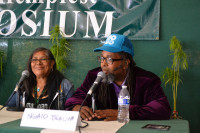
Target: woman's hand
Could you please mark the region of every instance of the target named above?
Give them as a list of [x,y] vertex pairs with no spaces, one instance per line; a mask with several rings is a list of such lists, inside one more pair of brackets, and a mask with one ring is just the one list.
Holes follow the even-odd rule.
[[[81,118],[87,121],[89,120],[93,120],[91,119],[95,117],[93,111],[92,113],[92,109],[87,106],[82,106],[81,111],[80,109],[80,114]],[[74,111],[79,111],[80,107],[80,105],[78,105],[74,106],[75,107],[71,110]]]
[[94,116],[98,118],[99,119],[105,118],[104,121],[112,121],[117,120],[118,110],[116,109],[107,109],[105,110],[95,110]]

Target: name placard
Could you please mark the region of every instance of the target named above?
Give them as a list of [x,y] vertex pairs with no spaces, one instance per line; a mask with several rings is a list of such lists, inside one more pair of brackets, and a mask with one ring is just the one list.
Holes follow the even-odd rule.
[[20,126],[30,127],[45,128],[53,129],[66,130],[74,131],[78,129],[78,126],[81,126],[81,122],[79,113],[78,111],[74,111],[56,110],[38,109],[36,109],[26,108],[23,114]]

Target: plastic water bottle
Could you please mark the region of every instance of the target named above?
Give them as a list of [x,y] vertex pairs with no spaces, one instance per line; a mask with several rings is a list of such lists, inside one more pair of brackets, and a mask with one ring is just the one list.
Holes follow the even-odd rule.
[[118,99],[118,122],[124,123],[128,123],[129,121],[129,111],[130,99],[130,95],[127,89],[127,86],[122,86],[122,88],[119,94]]

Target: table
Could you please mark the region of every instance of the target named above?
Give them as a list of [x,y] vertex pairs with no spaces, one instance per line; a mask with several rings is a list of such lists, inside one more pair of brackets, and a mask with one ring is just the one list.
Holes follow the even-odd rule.
[[[89,126],[85,128],[82,128],[81,131],[83,133],[116,133],[114,132],[121,133],[189,133],[189,124],[187,120],[148,120],[150,121],[144,120],[146,121],[138,120],[131,120],[130,122],[126,124],[122,123],[118,123],[117,121],[103,122],[105,121],[88,121]],[[8,111],[4,108],[0,113],[0,133],[5,133],[3,132],[12,133],[23,133],[21,132],[28,133],[77,133],[80,131],[67,131],[51,129],[34,128],[28,127],[20,127],[21,117],[22,119],[23,112],[20,112]],[[141,127],[145,126],[147,124],[154,124],[167,125],[171,126],[170,130],[168,131],[162,131],[154,130],[142,129]]]
[[[138,120],[133,120],[131,121],[127,124],[120,128],[117,132],[118,133],[187,133],[191,132],[189,130],[189,124],[187,120],[147,120],[149,121],[145,120],[146,121]],[[142,129],[143,125],[144,126],[148,124],[153,124],[162,125],[166,125],[171,126],[169,130],[167,131],[163,131],[152,129]]]
[[0,111],[0,124],[1,124],[12,121],[19,119],[21,119],[23,114],[23,112],[12,112],[6,111],[6,108],[4,108],[4,109]]
[[[5,133],[3,132],[12,133],[23,133],[21,132],[28,133],[26,132],[33,133],[71,133],[77,133],[80,131],[67,131],[51,129],[32,128],[30,127],[20,127],[21,117],[22,119],[23,112],[7,111],[5,107],[1,112],[0,110],[0,133]],[[98,133],[102,132],[106,133],[115,133],[118,129],[124,125],[124,123],[119,123],[116,121],[105,122],[103,121],[88,121],[89,126],[85,128],[81,128],[81,132],[84,133]],[[84,125],[83,123],[82,126]]]

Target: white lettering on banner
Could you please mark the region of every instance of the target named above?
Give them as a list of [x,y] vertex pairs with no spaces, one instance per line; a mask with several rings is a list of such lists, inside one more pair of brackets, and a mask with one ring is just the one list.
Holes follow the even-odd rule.
[[55,3],[56,1],[57,0],[50,1],[52,0],[47,0],[46,8],[44,9],[51,9],[50,6],[51,3]]
[[[85,22],[86,29],[85,33],[86,32],[85,36],[82,37],[85,38],[91,38],[91,36],[89,36],[89,28],[90,22],[94,31],[95,37],[98,37],[98,35],[100,31],[102,28],[103,24],[105,24],[105,37],[109,36],[111,34],[112,28],[112,16],[114,12],[110,11],[106,12],[102,21],[99,26],[94,11],[85,11],[87,16],[86,23]],[[66,33],[65,31],[66,21],[66,15],[71,12],[69,11],[58,11],[60,14],[60,22],[59,24],[61,32],[63,32],[64,36],[64,37],[69,38],[76,34],[77,30],[78,18],[80,11],[72,11],[75,15],[74,25],[74,29],[72,33]],[[37,13],[36,11],[29,10],[25,10],[22,14],[22,21],[33,30],[31,31],[33,32],[27,33],[24,30],[24,26],[22,26],[21,32],[21,36],[31,36],[35,34],[37,30],[37,26],[35,22],[26,16],[27,12],[31,12],[35,17],[36,19]],[[9,10],[4,10],[0,11],[0,26],[3,15],[7,12],[9,13],[11,17],[10,22],[11,24],[2,31],[2,28],[0,31],[0,35],[2,35],[6,36],[11,34],[15,31],[16,27],[17,20],[15,15],[13,11]],[[43,33],[39,36],[48,37],[50,36],[49,31],[50,33],[50,27],[51,13],[54,11],[52,10],[43,10],[44,14]]]
[[[6,2],[4,0],[0,0],[0,4],[4,4]],[[7,4],[12,4],[12,0],[7,0]]]
[[70,35],[66,35],[64,29],[65,31],[65,21],[61,21],[64,20],[66,20],[66,13],[70,11],[59,11],[60,13],[60,29],[61,31],[64,35],[64,37],[68,37],[68,38],[73,36],[76,32],[77,27],[77,23],[78,13],[81,11],[73,11],[75,14],[75,21],[74,25],[75,23],[74,32]]
[[78,111],[74,111],[56,110],[38,109],[25,108],[25,110],[23,114],[20,126],[30,127],[45,128],[54,129],[67,130],[74,131],[78,129],[78,126],[81,126],[80,116]]
[[[37,1],[39,0],[24,0],[26,1],[22,0],[17,0],[15,1],[19,4],[22,4],[24,2],[29,4],[30,3],[44,3],[44,1],[42,0]],[[46,9],[50,9],[50,4],[53,3],[57,2],[57,0],[52,0],[54,1],[50,0],[47,0],[47,2]],[[12,4],[13,3],[12,0],[0,0],[0,4],[7,3],[8,4]],[[80,0],[81,5],[82,4],[85,4],[89,1],[87,0]],[[77,2],[79,0],[68,0],[69,2],[73,4]],[[66,0],[60,0],[60,3],[66,3]],[[95,3],[98,1],[96,0],[90,0],[90,2]]]
[[[68,0],[71,4],[75,4],[78,0]],[[85,4],[89,1],[87,0],[80,0],[81,5],[82,4]],[[66,3],[66,0],[60,0],[60,3]],[[90,2],[95,3],[98,1],[96,0],[90,0]]]
[[27,0],[26,1],[26,3],[39,3],[44,3],[43,0],[38,0],[40,1],[36,0],[32,0],[33,1],[31,2],[31,0]]
[[69,0],[69,2],[73,4],[77,2],[77,0]]
[[80,0],[81,5],[82,4],[86,4],[87,2],[87,0]]
[[27,11],[24,11],[22,15],[22,19],[24,22],[26,24],[30,27],[32,28],[32,33],[29,34],[25,33],[23,28],[22,26],[22,31],[21,35],[29,36],[33,36],[31,35],[35,34],[37,27],[37,25],[31,20],[26,16],[26,13],[30,11],[30,13],[31,11],[34,15],[36,19],[36,11],[29,10],[25,10]]
[[25,1],[24,0],[20,1],[21,0],[17,0],[15,1],[19,4],[21,4]]
[[53,10],[47,10],[49,11],[44,11],[45,13],[44,21],[44,25],[43,34],[39,36],[50,36],[49,33],[50,17],[50,15]]
[[14,31],[16,27],[16,20],[17,22],[16,16],[13,11],[9,10],[2,10],[0,13],[0,24],[1,26],[1,21],[4,13],[7,12],[9,12],[11,16],[10,23],[11,23],[10,26],[9,31],[7,31],[7,33],[3,34],[5,33],[2,33],[1,29],[0,31],[0,35],[5,35],[5,36],[9,35],[14,32]]
[[[42,0],[38,0],[40,1],[36,0],[32,0],[32,3],[31,0],[17,0],[15,1],[19,4],[25,3],[29,4],[34,3],[44,3],[44,1]],[[53,4],[57,2],[57,0],[46,0],[46,8],[44,9],[51,9],[51,4]],[[96,0],[89,0],[91,1],[87,0],[80,0],[80,4],[87,4],[85,3],[90,2],[94,4],[98,1]],[[0,0],[0,4],[13,4],[13,1],[11,0]],[[68,1],[72,4],[74,4],[78,2],[78,0],[67,0]],[[66,3],[66,0],[61,0],[60,1],[61,4]]]
[[106,37],[110,35],[111,34],[112,24],[112,16],[114,12],[109,12],[109,11],[105,13],[105,15],[99,28],[96,17],[94,13],[95,12],[89,11],[85,11],[87,14],[87,21],[86,36],[85,34],[84,38],[90,38],[89,34],[88,36],[89,22],[89,18],[90,18],[92,26],[93,26],[95,35],[97,37],[100,30],[106,17],[107,17],[106,25],[105,36]]
[[91,0],[92,3],[96,3],[98,1],[96,0]]
[[[36,0],[25,0],[25,1],[27,4],[34,3],[44,3],[43,0],[38,0],[40,1]],[[12,0],[0,0],[0,4],[5,4],[3,3],[9,4],[13,4]],[[21,0],[17,0],[15,1],[19,4],[22,4],[24,1],[24,0],[19,1]],[[6,1],[7,1],[7,2],[6,3]],[[32,2],[31,3],[31,1],[32,1]]]

